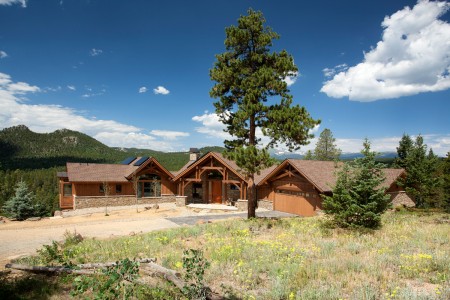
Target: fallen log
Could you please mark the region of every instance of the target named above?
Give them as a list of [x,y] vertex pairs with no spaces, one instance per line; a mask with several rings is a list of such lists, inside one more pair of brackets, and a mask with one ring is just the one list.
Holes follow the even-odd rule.
[[[87,269],[100,268],[104,268],[114,266],[118,265],[117,264],[117,262],[107,262],[105,263],[94,263],[80,264],[75,267],[77,267],[81,269]],[[135,261],[142,263],[154,263],[158,260],[155,258],[143,258]]]
[[43,266],[30,266],[19,264],[6,264],[4,268],[19,270],[28,272],[33,273],[42,273],[59,274],[64,273],[71,274],[86,275],[90,275],[94,274],[94,270],[78,270],[66,267],[58,266],[51,267]]
[[142,266],[143,268],[144,273],[151,274],[155,274],[171,282],[178,288],[182,290],[186,283],[178,277],[179,275],[176,271],[163,267],[155,263],[149,262],[151,263],[146,264]]
[[[177,288],[183,291],[184,287],[188,285],[188,283],[179,278],[180,274],[174,270],[163,267],[155,263],[151,262],[144,265],[142,270],[144,273],[152,275],[155,274],[174,284]],[[225,298],[216,293],[212,292],[209,288],[205,287],[207,292],[207,299],[214,300],[221,300]]]

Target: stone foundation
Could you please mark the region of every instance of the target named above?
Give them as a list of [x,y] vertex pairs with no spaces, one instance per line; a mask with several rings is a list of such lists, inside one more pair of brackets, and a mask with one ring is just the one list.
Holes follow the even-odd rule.
[[188,205],[187,204],[187,196],[176,196],[176,206],[180,207]]
[[273,202],[268,200],[258,200],[258,208],[263,208],[269,210],[273,210]]
[[409,197],[405,191],[399,191],[401,192],[391,193],[390,194],[393,207],[403,206],[404,207],[413,207],[415,206],[415,202]]
[[[131,206],[136,204],[136,199],[134,195],[130,195],[126,196],[111,196],[107,197],[101,196],[74,196],[74,209],[78,209],[98,207],[105,207],[106,205],[110,207],[115,206]],[[168,203],[176,203],[176,195],[163,195],[160,197],[148,197],[138,198],[138,204],[145,204]]]
[[238,209],[240,211],[247,211],[248,209],[248,200],[244,200],[238,199],[235,204],[235,205]]

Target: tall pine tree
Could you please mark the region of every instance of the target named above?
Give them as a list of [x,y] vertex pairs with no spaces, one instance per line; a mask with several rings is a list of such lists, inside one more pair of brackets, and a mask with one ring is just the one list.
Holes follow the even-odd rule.
[[316,144],[314,152],[314,159],[324,161],[331,161],[338,160],[341,154],[341,150],[336,146],[335,141],[336,141],[330,129],[325,128],[321,133]]
[[423,143],[423,137],[419,135],[411,145],[409,140],[404,135],[398,148],[398,157],[396,161],[396,166],[403,167],[406,171],[406,177],[400,180],[399,184],[404,187],[406,191],[413,199],[418,207],[438,207],[442,206],[441,180],[438,175],[439,163],[438,157],[433,152],[431,148],[427,155],[427,145]]
[[397,157],[394,161],[394,166],[398,168],[406,168],[406,159],[411,151],[413,147],[413,141],[409,135],[404,133],[399,143],[399,147],[397,147]]
[[[296,76],[298,70],[291,55],[284,50],[277,52],[270,52],[273,40],[280,37],[269,27],[265,26],[265,20],[262,13],[248,9],[248,15],[240,16],[237,26],[231,26],[225,29],[226,35],[225,43],[226,52],[216,55],[216,61],[214,67],[210,71],[210,78],[216,83],[210,92],[211,97],[220,99],[214,105],[221,122],[226,125],[226,130],[233,138],[224,142],[226,149],[225,155],[229,158],[233,159],[246,175],[249,182],[248,218],[255,217],[256,201],[256,187],[254,182],[255,174],[274,163],[268,152],[268,148],[273,147],[279,143],[285,144],[290,151],[308,143],[308,139],[312,137],[310,130],[320,122],[312,119],[304,107],[297,105],[292,105],[293,100],[284,78]],[[267,145],[260,145],[261,138],[256,135],[258,127],[269,140]],[[273,99],[270,104],[267,103],[269,99]],[[278,98],[279,102],[275,103]]]

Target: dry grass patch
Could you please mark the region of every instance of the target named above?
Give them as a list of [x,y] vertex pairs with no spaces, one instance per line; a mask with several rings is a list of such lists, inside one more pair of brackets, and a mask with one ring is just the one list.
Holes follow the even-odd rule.
[[[191,248],[202,249],[211,266],[205,276],[205,283],[218,293],[244,299],[450,299],[450,293],[450,223],[441,221],[447,219],[448,215],[437,213],[388,212],[383,217],[383,228],[375,231],[359,231],[328,228],[324,219],[319,217],[284,219],[279,220],[263,219],[239,221],[235,220],[175,229],[109,240],[85,240],[79,244],[67,247],[67,258],[76,263],[111,261],[125,258],[146,257],[157,257],[160,265],[183,272],[182,259],[183,250]],[[29,263],[40,263],[39,258],[27,258]]]

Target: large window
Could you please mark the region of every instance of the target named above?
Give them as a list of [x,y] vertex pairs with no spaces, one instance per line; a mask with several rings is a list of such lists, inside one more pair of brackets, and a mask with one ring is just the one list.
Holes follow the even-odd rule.
[[63,196],[67,197],[71,197],[72,195],[72,184],[64,184],[63,187]]
[[155,174],[146,174],[141,176],[140,175],[139,182],[138,197],[160,197],[161,195],[161,177]]

